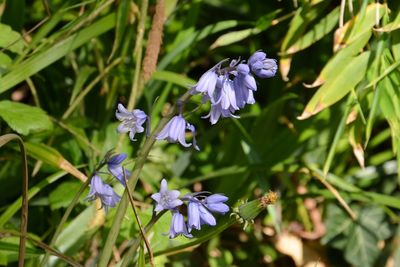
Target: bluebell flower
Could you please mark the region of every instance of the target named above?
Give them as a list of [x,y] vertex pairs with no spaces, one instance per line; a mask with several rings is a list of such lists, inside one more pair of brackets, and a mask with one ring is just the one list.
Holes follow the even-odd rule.
[[195,128],[194,126],[190,124],[183,118],[181,114],[174,116],[165,126],[156,137],[157,140],[166,140],[171,143],[175,143],[178,142],[185,147],[191,147],[192,143],[186,143],[185,136],[186,129],[191,131],[193,135],[193,142],[193,146],[196,150],[200,150],[196,143],[195,134],[196,136]]
[[250,66],[252,72],[256,75],[261,78],[269,78],[274,77],[278,68],[277,63],[275,59],[266,58],[267,54],[261,51],[257,51],[250,57],[248,61],[248,65]]
[[174,238],[181,234],[188,238],[192,238],[193,237],[192,235],[188,233],[187,227],[183,216],[179,211],[175,210],[172,213],[172,218],[170,227],[169,236],[170,238]]
[[193,228],[199,230],[200,230],[201,225],[207,224],[205,225],[215,226],[216,224],[216,220],[214,216],[212,215],[210,211],[205,208],[203,203],[199,200],[194,197],[189,200],[188,207],[188,228],[190,233]]
[[205,207],[212,212],[217,213],[224,214],[228,212],[229,210],[229,206],[224,203],[224,201],[225,203],[228,199],[229,198],[221,194],[212,194],[204,199],[204,203]]
[[254,78],[250,73],[250,69],[248,65],[244,64],[239,64],[237,67],[236,76],[233,81],[233,86],[235,90],[236,99],[237,107],[242,108],[247,104],[254,104],[255,102],[253,95],[253,91],[257,90],[256,82]]
[[221,105],[221,102],[219,102],[215,104],[211,104],[210,113],[205,116],[201,117],[204,118],[209,118],[210,123],[212,124],[216,124],[221,116],[227,118],[227,117],[234,118],[239,118],[239,116],[234,115],[235,110],[232,108],[227,109],[223,109]]
[[215,90],[218,78],[218,73],[223,62],[227,61],[229,59],[224,59],[202,75],[196,85],[192,86],[192,90],[191,93],[194,94],[199,93],[207,95],[210,98],[212,98]]
[[151,198],[157,202],[155,209],[156,213],[157,212],[167,209],[172,210],[179,206],[183,204],[182,200],[178,199],[180,192],[177,190],[168,190],[168,185],[166,180],[162,178],[160,190],[159,192],[152,195]]
[[115,193],[111,186],[103,182],[101,178],[97,175],[95,175],[91,178],[90,189],[87,199],[91,201],[92,201],[98,197],[101,201],[102,205],[107,213],[109,207],[115,207],[119,201],[120,201],[121,197]]
[[119,154],[117,154],[109,158],[107,162],[107,167],[110,173],[124,186],[126,186],[124,175],[128,178],[132,175],[131,174],[128,170],[121,166],[121,163],[126,159],[127,155],[123,153]]
[[143,111],[139,109],[135,109],[132,111],[128,111],[122,104],[118,104],[118,110],[116,113],[116,118],[121,121],[121,122],[116,130],[120,133],[125,133],[129,132],[129,136],[132,141],[135,141],[134,137],[136,133],[140,133],[144,131],[143,123],[148,119],[148,116]]

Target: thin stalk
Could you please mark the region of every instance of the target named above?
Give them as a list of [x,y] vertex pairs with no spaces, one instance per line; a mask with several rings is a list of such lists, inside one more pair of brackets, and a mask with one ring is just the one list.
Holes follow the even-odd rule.
[[135,101],[136,101],[140,91],[143,84],[139,78],[141,73],[142,58],[143,48],[143,38],[145,30],[145,26],[147,15],[148,4],[148,0],[142,0],[141,4],[140,19],[138,25],[138,29],[135,46],[134,52],[135,60],[136,58],[135,71],[132,86],[131,93],[127,107],[128,110],[132,110],[135,105]]
[[[148,0],[142,0],[141,4],[140,17],[138,24],[135,46],[133,53],[133,57],[135,58],[135,69],[133,78],[131,91],[127,107],[128,110],[133,110],[138,97],[140,95],[139,92],[143,90],[141,89],[144,85],[140,78],[141,74],[142,59],[143,49],[143,39],[145,30],[145,26],[147,15],[148,4]],[[124,135],[121,135],[116,146],[116,150],[119,151],[121,147],[123,141],[125,137]]]
[[11,230],[0,229],[0,234],[5,235],[9,235],[23,237],[28,240],[35,244],[39,247],[41,248],[48,253],[49,253],[63,260],[70,265],[74,267],[83,267],[82,265],[78,263],[73,259],[63,254],[55,249],[44,243],[36,237],[29,235],[25,233],[25,234]]
[[[78,202],[85,189],[89,184],[91,180],[92,179],[87,179],[83,185],[82,183],[82,185],[72,201],[71,202],[67,208],[60,222],[59,223],[57,228],[50,242],[49,247],[53,247],[62,230],[64,225],[68,219],[73,209]],[[44,257],[41,262],[40,266],[46,266],[49,256],[49,252],[46,252],[45,256]]]
[[118,64],[120,63],[121,59],[122,58],[116,58],[111,64],[106,67],[102,73],[101,73],[78,95],[75,100],[64,113],[62,117],[63,121],[64,120],[70,116],[77,106],[83,99],[93,88],[100,80],[102,80],[105,75],[109,73],[110,70]]
[[[134,213],[135,218],[138,224],[141,235],[149,254],[150,258],[150,265],[154,267],[154,259],[152,250],[149,242],[146,236],[146,232],[144,231],[139,217],[137,213],[133,198],[131,193],[129,187],[126,187],[126,188],[131,206]],[[126,184],[128,183],[128,181],[124,172],[123,176]]]
[[354,221],[357,220],[357,216],[356,214],[349,206],[345,201],[336,188],[333,187],[326,179],[324,174],[322,174],[318,171],[312,170],[313,169],[306,169],[305,171],[306,173],[310,173],[310,170],[311,170],[312,175],[318,179],[334,196],[339,202],[341,205],[346,211]]
[[18,266],[20,267],[24,267],[25,254],[26,242],[28,219],[28,178],[29,180],[28,172],[28,168],[26,151],[24,143],[21,137],[15,134],[7,134],[0,137],[0,147],[13,140],[17,140],[20,150],[21,154],[22,166],[23,166],[22,171],[22,202],[21,215],[20,234],[21,232],[19,245]]
[[[147,159],[149,153],[156,140],[157,135],[174,115],[177,113],[177,105],[174,105],[171,112],[166,116],[161,119],[156,127],[149,136],[144,143],[141,149],[138,151],[136,163],[133,168],[131,175],[128,181],[127,185],[133,193],[137,182],[139,178],[140,173]],[[128,203],[128,194],[126,188],[117,209],[111,228],[106,240],[99,262],[99,267],[105,267],[107,266],[114,246],[121,226],[121,223],[125,215],[127,209]],[[179,99],[178,99],[177,103],[183,103],[187,101],[191,96],[188,91]]]

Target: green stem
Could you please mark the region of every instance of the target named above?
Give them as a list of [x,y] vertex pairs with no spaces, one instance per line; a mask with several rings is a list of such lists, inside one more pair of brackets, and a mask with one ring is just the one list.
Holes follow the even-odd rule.
[[[140,79],[142,61],[143,45],[143,40],[145,29],[148,5],[148,0],[142,0],[141,5],[140,17],[138,25],[136,40],[133,55],[135,59],[135,70],[132,82],[132,86],[130,95],[127,107],[128,110],[134,110],[135,104],[144,84]],[[122,145],[122,143],[125,137],[124,135],[121,135],[116,146],[116,150],[119,151]]]
[[28,219],[28,178],[29,180],[28,172],[28,168],[26,151],[24,143],[21,137],[15,134],[6,134],[0,137],[0,147],[13,140],[17,141],[21,152],[22,166],[22,202],[21,215],[20,234],[21,232],[19,245],[18,266],[20,267],[24,267],[25,253],[26,242]]
[[[155,266],[153,260],[153,253],[149,242],[146,236],[146,234],[147,232],[143,229],[141,221],[136,210],[136,209],[132,195],[130,191],[129,187],[126,187],[126,191],[127,191],[130,203],[137,223],[143,240],[145,244],[147,249],[150,256],[150,263],[152,267],[154,267]],[[125,182],[126,185],[128,182],[124,171],[123,169],[123,174]]]
[[[68,219],[73,209],[78,202],[85,189],[89,184],[91,180],[92,179],[87,179],[85,182],[80,188],[78,192],[67,208],[60,222],[59,223],[57,228],[50,242],[49,247],[53,247],[62,230],[64,225]],[[40,266],[46,266],[49,256],[49,252],[47,251],[42,261],[41,262]]]
[[105,68],[103,72],[102,72],[77,96],[75,100],[64,113],[62,117],[63,120],[67,119],[78,105],[84,98],[94,87],[98,82],[102,80],[105,75],[109,73],[110,70],[121,62],[121,58],[117,58],[109,65]]
[[[174,105],[171,113],[161,119],[156,127],[152,132],[149,137],[145,142],[142,148],[138,151],[136,164],[134,166],[130,177],[128,181],[127,186],[134,192],[140,173],[147,159],[147,157],[152,147],[156,140],[157,135],[174,115],[177,113],[177,105]],[[127,209],[128,203],[128,194],[126,188],[125,190],[115,215],[113,223],[109,233],[106,240],[99,262],[99,267],[106,267],[108,263],[120,229],[122,221],[125,215]],[[191,96],[187,91],[176,103],[183,103],[187,101]]]
[[[133,259],[138,248],[140,244],[142,237],[143,236],[138,236],[133,242],[125,256],[124,255],[123,261],[120,267],[127,267],[131,259]],[[144,230],[145,233],[149,232],[152,227],[159,219],[162,215],[166,213],[166,210],[164,210],[151,218],[151,219],[145,227]]]

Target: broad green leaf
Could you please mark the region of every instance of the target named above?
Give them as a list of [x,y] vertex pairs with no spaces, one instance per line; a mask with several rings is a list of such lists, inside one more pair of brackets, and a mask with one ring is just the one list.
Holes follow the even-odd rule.
[[353,224],[351,228],[350,233],[344,255],[347,261],[351,263],[355,266],[364,267],[370,267],[374,266],[375,261],[379,255],[379,250],[377,246],[376,247],[377,240],[373,233],[373,229],[366,229],[360,225]]
[[301,116],[297,118],[302,120],[310,117],[340,100],[348,93],[363,79],[368,65],[368,60],[371,52],[365,52],[352,59],[347,66],[340,70],[337,76],[330,79],[316,92],[307,105]]
[[351,227],[352,221],[343,209],[333,204],[329,204],[326,209],[325,221],[326,229],[326,233],[321,240],[321,244],[327,244],[331,242],[335,239],[339,238],[343,239],[350,227]]
[[313,28],[304,35],[294,42],[294,44],[289,47],[286,52],[289,54],[292,54],[307,48],[313,44],[321,39],[334,29],[337,24],[339,17],[339,6],[332,11],[325,17],[320,20]]
[[40,160],[52,166],[60,169],[65,171],[69,173],[83,182],[87,180],[86,175],[81,172],[61,155],[58,151],[51,147],[44,144],[38,144],[27,142],[26,144],[27,154],[35,159]]
[[2,74],[6,72],[9,67],[12,63],[12,59],[7,55],[3,53],[0,52],[0,78]]
[[63,57],[75,49],[85,44],[93,38],[103,34],[115,26],[115,13],[111,13],[95,22],[91,25],[74,34],[67,38],[62,40],[56,44],[52,44],[48,49],[44,49],[43,52],[36,54],[19,64],[14,66],[11,71],[0,78],[0,93],[7,91],[20,82],[35,74]]
[[353,57],[357,55],[361,50],[368,42],[373,32],[369,31],[362,35],[350,45],[342,49],[333,56],[324,67],[318,77],[311,85],[307,85],[308,88],[319,86],[326,82],[327,80],[335,77],[339,75],[339,71],[340,73],[344,67],[348,66]]
[[49,118],[45,112],[40,108],[16,102],[8,101],[9,100],[0,101],[0,115],[3,119],[12,129],[20,134],[24,135],[28,135],[31,131],[48,130],[52,128],[52,124]]
[[21,35],[17,32],[12,30],[10,26],[3,24],[0,23],[0,48],[5,48],[5,49],[15,53],[21,54],[22,53],[25,46],[25,44]]
[[66,208],[71,202],[79,190],[82,184],[76,181],[72,180],[73,181],[67,181],[63,183],[53,190],[49,195],[49,203],[52,210],[58,209],[61,208]]
[[391,234],[388,222],[385,219],[385,213],[381,208],[374,206],[369,206],[362,209],[359,214],[359,221],[353,223],[350,233],[348,237],[348,242],[345,251],[345,258],[351,263],[356,266],[365,267],[373,266],[380,253],[380,250],[377,245],[377,241],[387,239]]

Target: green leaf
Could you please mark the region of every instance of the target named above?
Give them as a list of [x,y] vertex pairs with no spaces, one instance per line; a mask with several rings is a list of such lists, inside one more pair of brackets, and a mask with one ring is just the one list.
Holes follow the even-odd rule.
[[76,181],[68,181],[66,182],[65,182],[60,185],[49,194],[49,203],[52,210],[68,207],[68,206],[71,202],[79,190],[82,184]]
[[152,77],[153,79],[168,82],[179,85],[185,88],[189,88],[189,86],[196,84],[196,81],[186,76],[169,71],[157,71],[155,72],[154,72]]
[[341,69],[336,77],[333,77],[326,82],[314,95],[308,103],[305,109],[300,117],[297,118],[301,120],[306,119],[316,114],[326,108],[335,103],[341,99],[347,94],[364,78],[368,63],[370,52],[364,52],[350,61],[348,65]]
[[87,66],[83,66],[79,71],[76,81],[73,88],[71,98],[69,103],[71,106],[71,104],[76,98],[76,97],[81,90],[84,84],[92,73],[96,70],[94,67]]
[[20,54],[22,53],[25,46],[25,44],[21,35],[17,32],[12,30],[13,29],[9,26],[4,24],[0,24],[0,47],[15,53]]
[[40,108],[16,102],[8,101],[9,100],[0,101],[0,115],[12,129],[20,134],[24,135],[28,135],[31,131],[48,130],[52,128],[52,124],[49,118],[45,112]]
[[376,29],[376,31],[385,32],[389,32],[394,31],[398,29],[400,29],[400,13],[398,13],[396,17],[393,21],[393,22],[387,24],[382,27],[383,28]]
[[[380,19],[383,15],[387,6],[382,4],[374,3],[367,6],[365,10],[360,11],[353,19],[346,23],[345,28],[349,30],[344,36],[344,40],[342,42],[347,44],[351,43],[367,32],[371,31],[371,30],[375,24],[377,19]],[[377,14],[379,15],[377,18]]]
[[298,8],[295,15],[291,21],[289,28],[282,43],[281,52],[285,52],[291,46],[301,37],[302,37],[308,25],[314,20],[315,20],[325,7],[327,3],[324,1],[314,1],[318,4],[312,4],[306,1],[303,7]]
[[238,26],[240,23],[235,20],[230,20],[226,21],[222,21],[205,27],[201,30],[197,31],[193,31],[193,29],[187,29],[185,33],[181,33],[183,34],[188,33],[184,37],[182,41],[176,42],[176,46],[173,47],[172,50],[167,53],[165,57],[159,62],[158,67],[160,70],[164,69],[174,60],[186,49],[195,43],[211,35],[224,30]]
[[51,147],[44,144],[37,144],[28,142],[24,145],[26,145],[27,154],[35,159],[40,160],[54,167],[58,168],[67,172],[82,181],[86,181],[87,179],[86,175],[81,172],[61,155],[58,151]]
[[246,29],[237,31],[233,31],[222,35],[210,46],[210,50],[214,49],[218,47],[226,46],[240,41],[250,36],[255,35],[261,32],[259,29],[255,28],[248,28],[250,29]]
[[85,44],[90,40],[106,32],[115,26],[115,13],[111,13],[95,22],[91,25],[65,39],[55,44],[53,44],[47,49],[43,49],[43,52],[34,55],[18,65],[13,66],[12,70],[1,78],[0,79],[0,93],[7,91],[20,82],[35,74],[63,57],[75,49]]
[[351,229],[344,255],[346,260],[355,266],[366,267],[370,267],[374,266],[375,261],[379,255],[379,250],[376,245],[377,241],[376,237],[373,235],[369,229],[366,229],[360,225],[354,224]]
[[0,52],[0,78],[2,74],[6,72],[9,67],[12,63],[12,59],[8,56],[5,54]]
[[368,42],[373,32],[369,31],[363,35],[348,46],[340,50],[328,62],[324,67],[316,80],[311,85],[307,85],[307,87],[313,87],[320,86],[328,80],[338,76],[342,69],[348,65],[354,56],[356,56],[360,51]]
[[337,24],[339,17],[339,6],[332,11],[328,15],[322,19],[309,31],[304,35],[297,40],[287,49],[287,53],[292,54],[307,48],[313,44],[321,39],[334,29]]
[[325,223],[326,227],[326,233],[321,240],[321,244],[327,244],[335,240],[342,239],[345,235],[345,234],[350,228],[352,221],[348,216],[345,211],[336,205],[330,203],[326,209]]
[[111,53],[108,60],[112,58],[119,47],[123,39],[126,27],[126,25],[128,21],[128,16],[131,11],[130,7],[131,1],[132,0],[121,0],[118,6],[118,9],[116,19],[116,27],[114,43],[113,44]]

